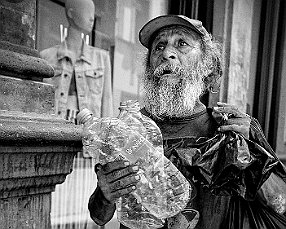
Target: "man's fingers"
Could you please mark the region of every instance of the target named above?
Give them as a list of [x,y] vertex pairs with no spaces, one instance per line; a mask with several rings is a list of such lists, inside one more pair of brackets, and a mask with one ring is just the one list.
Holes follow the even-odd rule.
[[215,109],[212,113],[212,115],[217,122],[217,123],[221,123],[221,121],[224,121],[224,125],[230,125],[234,124],[241,125],[245,125],[249,126],[251,119],[247,115],[242,113],[238,113],[232,112],[233,113],[227,112],[216,112]]
[[241,112],[237,109],[233,107],[214,107],[213,110],[213,112],[220,114],[227,114],[228,116],[235,117],[243,117],[247,115]]
[[221,132],[230,131],[234,131],[234,132],[242,134],[244,137],[248,138],[249,136],[249,128],[247,128],[247,127],[243,125],[238,125],[234,124],[232,125],[224,125],[219,127],[219,131]]
[[229,116],[236,117],[243,117],[247,115],[247,114],[242,112],[238,109],[239,108],[235,106],[227,103],[217,102],[218,107],[214,107],[214,112],[221,113],[225,113],[229,115]]
[[140,179],[139,175],[137,173],[139,169],[138,165],[130,165],[123,160],[121,161],[117,161],[111,162],[101,166],[96,166],[98,167],[97,176],[98,181],[97,183],[107,200],[113,202],[122,195],[127,194],[134,190],[135,186]]
[[108,173],[113,172],[111,171],[116,170],[124,168],[130,165],[131,164],[127,161],[121,160],[116,161],[108,162],[107,164],[103,165],[102,164],[102,168],[103,172],[107,174]]
[[119,198],[130,193],[136,189],[136,186],[133,185],[119,190],[117,190],[111,193],[110,199],[114,201]]
[[220,107],[232,107],[236,108],[236,107],[230,104],[221,102],[217,102],[217,105]]
[[106,178],[107,182],[111,182],[111,183],[117,180],[127,176],[131,174],[137,173],[139,169],[140,168],[136,165],[132,165],[134,166],[129,166],[125,168],[117,170],[114,170],[110,173],[106,174]]
[[233,125],[244,126],[249,128],[250,126],[250,122],[252,121],[248,118],[242,117],[244,118],[238,117],[240,118],[228,118],[225,123],[225,125]]
[[218,130],[222,132],[229,131],[233,131],[238,133],[242,135],[247,138],[249,138],[249,132],[251,119],[247,114],[240,111],[237,107],[230,104],[220,102],[216,102],[218,106],[213,108],[213,110],[212,114],[217,123],[221,125]]
[[115,192],[117,191],[133,185],[133,186],[137,184],[136,183],[140,180],[140,176],[138,175],[133,176],[135,175],[131,176],[128,176],[119,180],[116,181],[111,184],[111,192]]
[[[126,177],[126,179],[120,180],[118,180],[112,183],[106,181],[105,177],[104,179],[104,176],[99,179],[98,181],[98,185],[102,191],[106,199],[111,202],[115,202],[117,198],[122,197],[120,196],[125,195],[135,190],[136,189],[136,185],[139,180],[140,180],[138,175],[138,178],[137,175],[133,175],[132,177]],[[101,171],[98,172],[101,173]]]

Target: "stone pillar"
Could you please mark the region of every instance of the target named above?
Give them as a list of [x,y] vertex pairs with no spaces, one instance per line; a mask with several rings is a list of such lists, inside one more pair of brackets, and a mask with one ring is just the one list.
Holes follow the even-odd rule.
[[36,0],[1,0],[0,5],[0,140],[0,228],[20,229],[50,229],[51,192],[55,190],[55,185],[63,182],[68,174],[72,172],[73,157],[82,147],[79,127],[59,118],[54,115],[54,89],[52,85],[42,83],[43,78],[53,76],[54,72],[47,62],[39,58],[38,52],[35,48],[36,26]]

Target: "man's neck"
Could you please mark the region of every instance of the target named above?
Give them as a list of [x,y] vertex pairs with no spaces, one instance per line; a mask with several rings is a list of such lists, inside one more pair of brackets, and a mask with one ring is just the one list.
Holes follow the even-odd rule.
[[207,108],[206,107],[201,101],[198,101],[196,104],[192,113],[194,114],[199,113]]

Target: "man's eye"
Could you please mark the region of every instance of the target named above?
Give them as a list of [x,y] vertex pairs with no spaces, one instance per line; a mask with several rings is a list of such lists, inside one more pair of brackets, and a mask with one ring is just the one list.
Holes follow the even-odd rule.
[[185,41],[181,40],[179,42],[179,46],[187,46],[188,45]]
[[157,46],[156,44],[155,51],[163,50],[164,48],[165,47],[161,44],[158,44]]

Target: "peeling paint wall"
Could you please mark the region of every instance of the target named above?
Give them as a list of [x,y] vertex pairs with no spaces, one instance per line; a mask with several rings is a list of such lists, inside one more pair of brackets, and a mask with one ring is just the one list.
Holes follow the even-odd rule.
[[251,46],[251,36],[252,28],[254,0],[235,0],[233,7],[233,20],[232,33],[230,57],[229,76],[229,85],[227,99],[228,103],[236,105],[242,111],[246,111],[247,103],[247,95],[249,87],[250,68],[252,47]]

